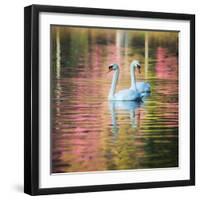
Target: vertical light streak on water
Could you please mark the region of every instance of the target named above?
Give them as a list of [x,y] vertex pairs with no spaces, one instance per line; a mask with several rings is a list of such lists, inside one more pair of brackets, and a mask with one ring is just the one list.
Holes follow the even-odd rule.
[[128,55],[129,41],[129,35],[128,31],[125,31],[125,36],[124,34],[125,40],[124,44],[125,42],[124,52],[124,63],[127,67],[129,65],[128,61],[129,63]]
[[[115,43],[116,53],[116,57],[114,59],[116,64],[117,62],[120,66],[120,68],[123,64],[125,66],[129,66],[128,50],[130,49],[128,48],[129,42],[129,36],[128,31],[118,30],[117,29],[115,36]],[[124,78],[124,72],[127,73],[130,71],[129,67],[128,67],[123,71],[121,73],[122,78]]]
[[113,60],[115,59],[116,60],[115,63],[117,63],[122,64],[118,62],[121,61],[121,49],[123,42],[123,37],[124,37],[123,33],[124,35],[123,31],[119,30],[117,30],[115,37],[115,44],[116,52],[116,56]]
[[149,78],[148,77],[147,74],[148,76],[148,66],[149,52],[149,44],[148,33],[146,30],[145,35],[145,79]]
[[60,36],[60,30],[57,26],[56,31],[56,79],[57,77],[56,86],[56,106],[57,104],[55,111],[56,109],[56,115],[59,116],[60,114],[60,106],[61,90],[60,80],[61,66],[61,53]]
[[60,40],[60,30],[58,27],[56,30],[56,76],[59,80],[60,76],[61,64],[61,55]]

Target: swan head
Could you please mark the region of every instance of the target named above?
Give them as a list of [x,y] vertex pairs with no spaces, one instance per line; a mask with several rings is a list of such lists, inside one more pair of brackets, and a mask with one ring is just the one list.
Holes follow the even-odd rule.
[[119,68],[118,64],[112,64],[108,66],[109,71],[107,72],[110,72],[114,70],[118,70]]
[[136,69],[137,68],[140,74],[141,72],[141,65],[138,60],[133,60],[131,63],[130,67]]

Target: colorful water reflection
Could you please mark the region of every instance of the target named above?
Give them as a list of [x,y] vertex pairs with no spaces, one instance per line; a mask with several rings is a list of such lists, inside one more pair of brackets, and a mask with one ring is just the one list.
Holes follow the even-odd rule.
[[[52,126],[51,131],[52,146],[51,153],[52,154],[51,169],[52,173],[97,171],[151,168],[178,167],[178,161],[178,55],[177,51],[178,41],[178,33],[172,32],[150,32],[96,29],[61,27],[51,26],[51,42],[52,46],[51,57],[52,68],[51,79],[51,122]],[[112,63],[116,63],[120,64],[120,76],[117,88],[118,90],[130,87],[130,79],[129,64],[134,59],[138,59],[142,64],[142,74],[137,74],[137,80],[148,80],[152,87],[152,92],[150,96],[145,98],[144,102],[139,103],[133,102],[108,102],[107,97],[109,89],[111,84],[112,74],[107,74],[108,64]]]

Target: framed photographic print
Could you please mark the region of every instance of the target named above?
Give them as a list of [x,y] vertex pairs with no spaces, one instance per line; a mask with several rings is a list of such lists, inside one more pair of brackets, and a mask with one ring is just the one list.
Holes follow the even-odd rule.
[[25,89],[24,174],[24,192],[33,195],[100,191],[195,185],[195,16],[190,14],[181,14],[88,8],[32,5],[25,8]]

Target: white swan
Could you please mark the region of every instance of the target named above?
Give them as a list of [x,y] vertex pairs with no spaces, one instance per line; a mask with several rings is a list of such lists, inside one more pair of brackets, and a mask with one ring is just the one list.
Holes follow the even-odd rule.
[[135,89],[135,85],[136,87],[138,92],[141,93],[150,93],[151,91],[151,87],[149,83],[147,82],[135,82],[135,68],[138,68],[140,74],[140,70],[141,66],[139,62],[140,61],[135,60],[130,64],[131,80],[131,85],[130,89],[136,90]]
[[[133,81],[133,88],[122,90],[116,93],[115,94],[116,86],[118,81],[119,73],[119,66],[117,64],[113,64],[109,66],[109,72],[112,71],[114,71],[114,73],[110,90],[108,97],[108,100],[120,100],[133,101],[131,100],[137,101],[141,101],[143,96],[142,94],[138,92],[135,83],[134,85],[135,81]],[[134,76],[133,78],[135,78]]]

